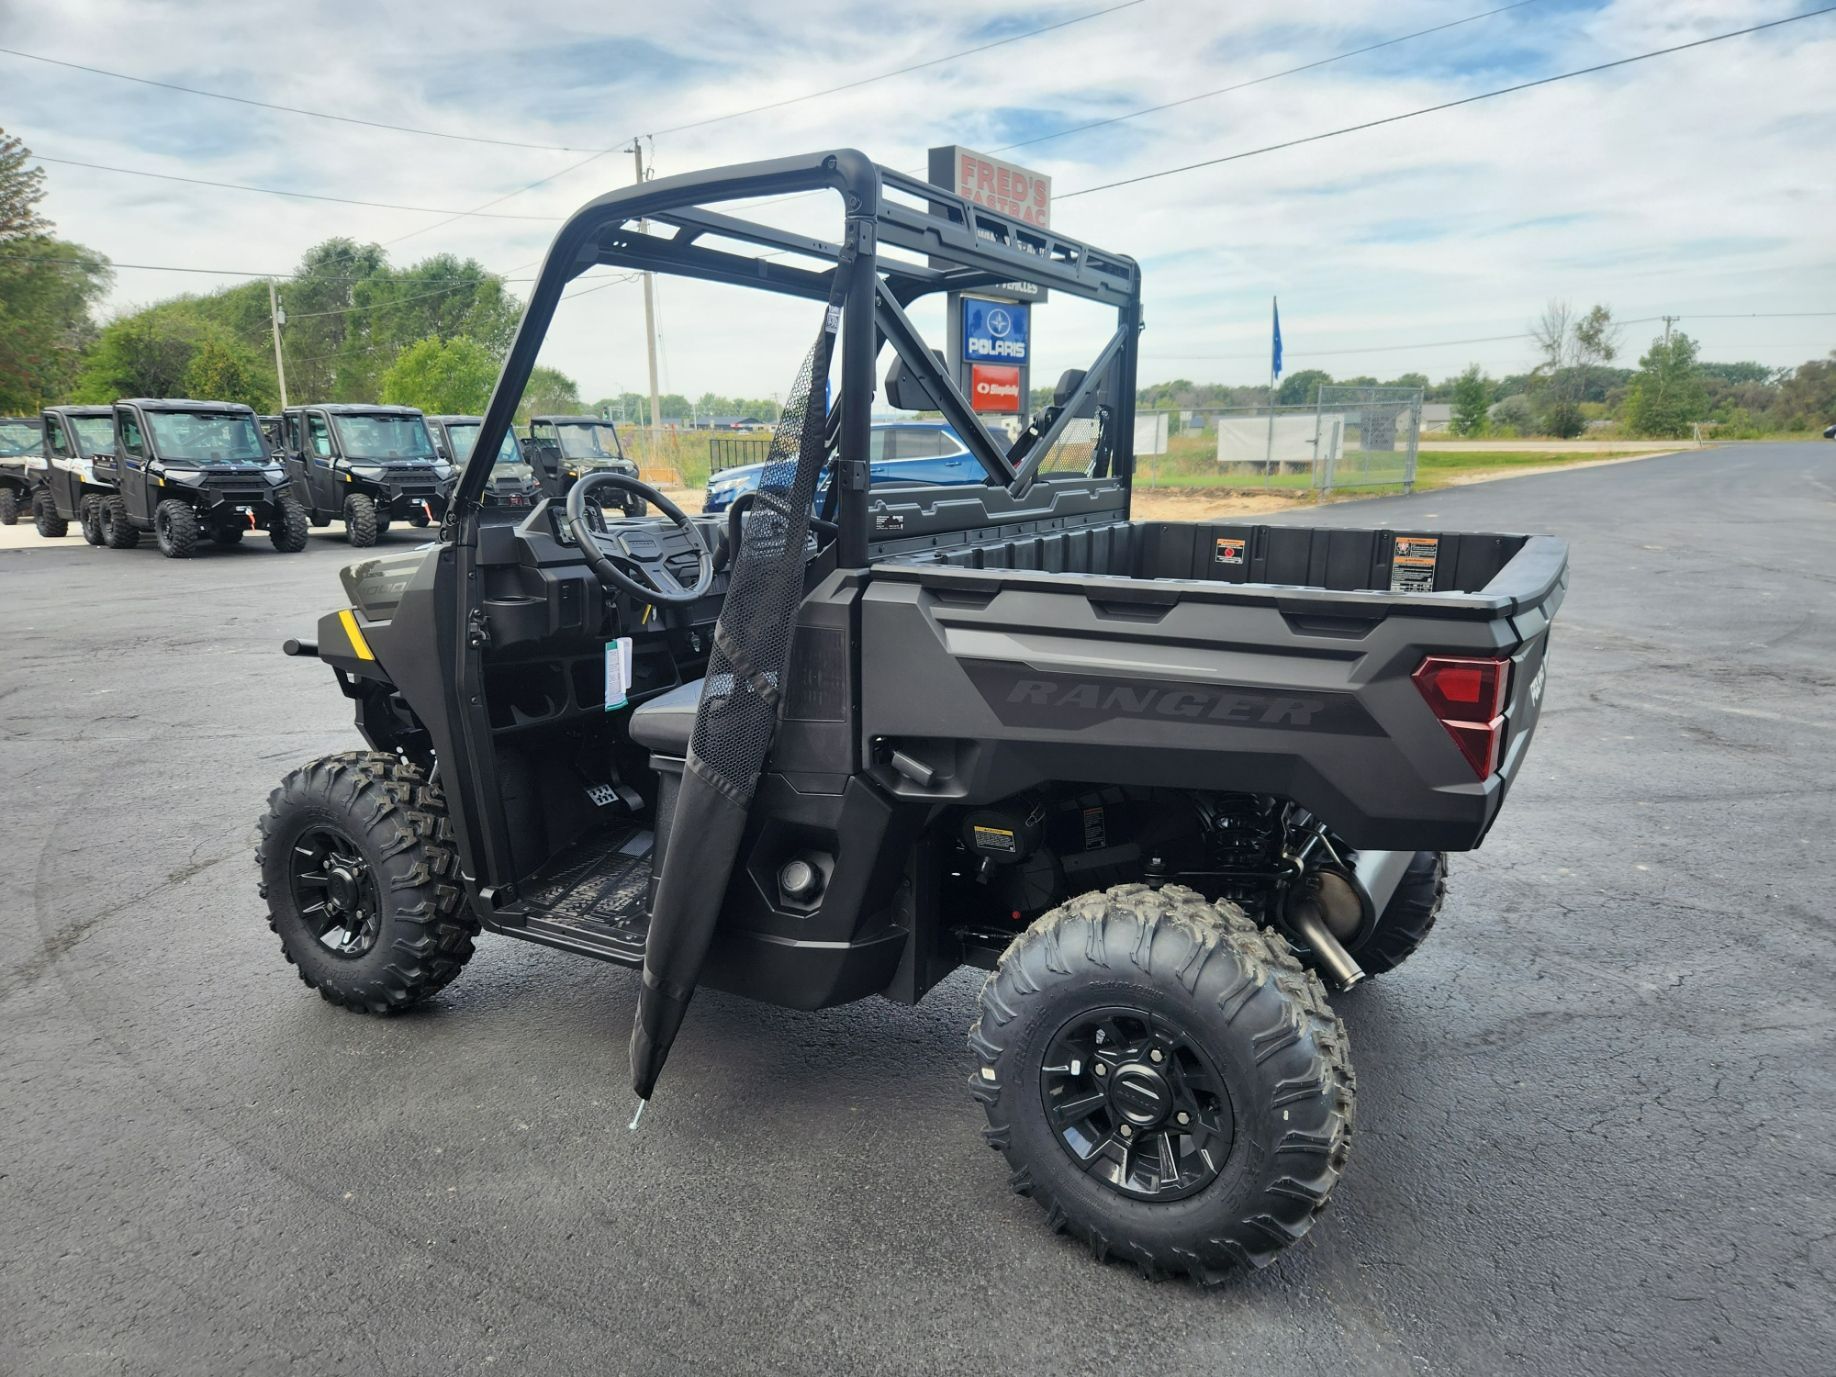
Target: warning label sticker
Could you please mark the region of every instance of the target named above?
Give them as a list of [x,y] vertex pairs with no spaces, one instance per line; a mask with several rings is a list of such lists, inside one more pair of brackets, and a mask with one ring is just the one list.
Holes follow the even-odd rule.
[[1246,541],[1241,538],[1220,537],[1216,539],[1215,563],[1231,565],[1242,565],[1244,561]]
[[987,852],[995,852],[1011,854],[1017,851],[1016,835],[1013,830],[977,824],[973,828],[973,839],[977,849]]
[[1438,558],[1439,537],[1430,536],[1400,536],[1395,536],[1390,591],[1402,593],[1433,591]]

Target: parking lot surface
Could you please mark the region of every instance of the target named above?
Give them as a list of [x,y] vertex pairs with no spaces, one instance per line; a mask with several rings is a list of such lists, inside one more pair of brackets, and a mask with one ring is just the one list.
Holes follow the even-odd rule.
[[1747,445],[1281,516],[1280,521],[1556,532],[1573,542],[1570,595],[1556,623],[1542,733],[1484,850],[1454,859],[1449,909],[1421,955],[1341,1001],[1359,1077],[1358,1134],[1347,1176],[1315,1233],[1265,1272],[1209,1293],[1094,1263],[1011,1193],[964,1086],[975,974],[960,972],[914,1010],[873,1000],[811,1017],[703,993],[639,1132],[630,1134],[625,1052],[637,977],[588,961],[488,936],[466,972],[427,1009],[387,1022],[325,1005],[284,964],[256,896],[252,827],[274,782],[308,758],[360,744],[328,672],[277,652],[338,602],[343,540],[316,533],[306,556],[277,556],[262,538],[185,563],[65,541],[0,553],[0,1371],[12,1373],[431,1372],[1010,1373],[1827,1373],[1836,1339],[1836,1066],[1830,853],[1836,810],[1836,445]]

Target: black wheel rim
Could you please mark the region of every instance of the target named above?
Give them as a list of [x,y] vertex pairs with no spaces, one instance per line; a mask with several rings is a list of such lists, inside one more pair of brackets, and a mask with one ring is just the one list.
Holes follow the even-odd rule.
[[1212,1059],[1188,1033],[1172,1020],[1139,1009],[1117,1006],[1084,1011],[1065,1024],[1048,1044],[1041,1069],[1041,1092],[1047,1123],[1065,1151],[1091,1179],[1126,1197],[1163,1202],[1190,1196],[1215,1180],[1227,1160],[1234,1140],[1234,1115],[1226,1086]]
[[292,896],[303,921],[322,946],[331,953],[349,959],[361,958],[374,948],[380,931],[380,895],[373,872],[354,841],[339,828],[324,825],[305,830],[294,845],[290,874]]

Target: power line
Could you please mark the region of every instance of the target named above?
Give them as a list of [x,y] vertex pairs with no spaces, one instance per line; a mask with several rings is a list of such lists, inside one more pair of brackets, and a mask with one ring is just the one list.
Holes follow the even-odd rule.
[[[108,261],[109,269],[139,270],[260,279],[273,279],[278,282],[353,283],[375,281],[374,276],[346,276],[307,274],[285,271],[261,271]],[[40,262],[80,264],[88,260],[69,256],[0,253],[0,261]],[[536,279],[524,276],[508,276],[491,274],[504,282],[528,283]],[[443,281],[455,283],[477,282],[475,278],[458,278],[438,279],[428,278],[421,281]]]
[[1055,200],[1064,200],[1206,168],[1366,130],[1582,76],[1589,75],[1787,25],[1836,11],[1836,4],[1752,26],[1478,94],[1407,112],[1219,157],[1084,188],[1055,196]]
[[1001,153],[1120,123],[1317,69],[1416,39],[1428,36],[1538,3],[1543,0],[1515,0],[1515,2],[1408,34],[1397,36],[1301,65],[1123,114],[1069,127],[995,148],[992,152]]
[[61,158],[34,153],[33,158],[41,162],[202,186],[364,207],[408,211],[459,218],[465,216],[513,220],[555,222],[565,217],[512,214],[488,215],[482,210],[456,212],[445,208],[379,202],[246,184],[217,181]]
[[[1425,29],[1394,37],[1297,66],[1104,119],[1067,127],[1028,139],[996,147],[990,151],[998,154],[1119,123],[1314,70],[1372,52],[1508,12],[1543,0],[1516,0],[1512,3]],[[752,203],[755,209],[825,193],[819,192],[799,192]],[[928,169],[920,167],[904,169],[913,175],[923,175]]]
[[10,48],[0,47],[0,53],[68,69],[145,86],[231,102],[252,107],[372,128],[441,139],[537,151],[575,152],[584,150],[563,146],[506,140],[412,127],[274,103],[116,72]]
[[[1139,4],[1145,0],[1127,0],[1125,3],[1025,32],[973,48],[848,83],[746,110],[732,112],[655,131],[646,136],[653,139],[659,134],[670,134],[810,100],[937,65],[1091,19]],[[445,226],[469,215],[479,215],[490,208],[564,177],[615,151],[621,151],[624,144],[595,151],[584,158],[547,176],[484,202],[471,210],[454,214],[447,219],[423,226],[382,242],[389,246]]]
[[1005,37],[974,47],[820,90],[748,108],[697,120],[651,132],[650,137],[672,134],[786,107],[933,67],[1095,19],[1141,4],[1146,0],[1126,0],[1118,4]]

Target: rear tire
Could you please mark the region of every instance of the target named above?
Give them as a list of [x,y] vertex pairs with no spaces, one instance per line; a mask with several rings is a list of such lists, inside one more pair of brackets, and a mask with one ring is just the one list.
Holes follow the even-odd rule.
[[376,504],[370,497],[360,494],[354,494],[347,498],[344,505],[343,516],[347,529],[348,542],[352,547],[361,548],[373,546],[378,538],[379,526]]
[[38,533],[43,538],[53,539],[65,537],[68,530],[68,522],[58,514],[54,501],[49,493],[40,491],[36,496],[33,503],[34,523]]
[[1179,1272],[1209,1285],[1268,1263],[1311,1228],[1345,1169],[1354,1114],[1354,1085],[1344,1032],[1317,978],[1303,970],[1280,936],[1260,931],[1234,903],[1209,903],[1189,889],[1131,884],[1080,897],[1039,918],[1011,945],[985,983],[969,1041],[978,1063],[969,1084],[989,1120],[984,1136],[1009,1161],[1012,1189],[1039,1202],[1052,1226],[1084,1241],[1096,1257],[1127,1260],[1148,1276]]
[[17,524],[20,507],[18,492],[12,488],[0,488],[0,525],[12,526]]
[[275,510],[270,519],[269,531],[271,542],[276,550],[283,553],[299,553],[305,551],[309,537],[310,525],[307,510],[292,496],[283,496],[276,500]]
[[1447,861],[1444,852],[1417,851],[1396,890],[1365,941],[1351,952],[1367,974],[1382,974],[1395,969],[1421,946],[1435,925],[1446,895]]
[[471,956],[478,925],[465,903],[442,789],[421,768],[387,752],[353,752],[326,757],[288,775],[270,797],[256,854],[271,927],[302,980],[329,1002],[357,1011],[389,1016],[410,1008],[451,982]]
[[80,498],[79,509],[79,519],[80,529],[84,539],[91,546],[100,547],[106,545],[106,534],[103,523],[102,499],[94,496]]
[[130,550],[138,547],[141,533],[128,516],[124,499],[117,494],[99,499],[98,519],[104,542],[108,548],[118,550]]
[[154,522],[156,539],[162,555],[174,559],[189,559],[195,555],[200,535],[197,513],[188,503],[175,499],[166,499],[155,508]]

